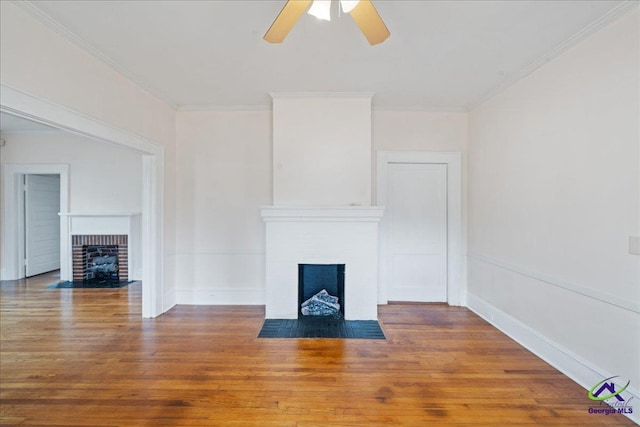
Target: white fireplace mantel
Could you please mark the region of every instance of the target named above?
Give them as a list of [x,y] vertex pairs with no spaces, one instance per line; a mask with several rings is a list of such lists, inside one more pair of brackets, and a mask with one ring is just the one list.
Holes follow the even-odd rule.
[[273,205],[261,207],[261,214],[266,226],[265,303],[265,316],[271,319],[294,319],[298,317],[298,273],[300,264],[345,264],[344,296],[342,303],[346,320],[377,320],[378,284],[378,228],[384,212],[384,207],[371,206],[371,155],[373,151],[371,139],[371,93],[351,94],[307,94],[273,95]]
[[378,246],[378,227],[384,211],[383,207],[373,206],[316,207],[266,206],[261,209],[262,217],[266,224],[266,318],[296,319],[298,315],[298,264],[345,264],[345,318],[349,320],[377,320],[378,282],[377,268]]
[[71,235],[128,235],[129,267],[129,280],[141,280],[141,213],[137,212],[92,213],[88,212],[62,212],[58,214],[61,219],[61,280],[72,280],[72,254]]

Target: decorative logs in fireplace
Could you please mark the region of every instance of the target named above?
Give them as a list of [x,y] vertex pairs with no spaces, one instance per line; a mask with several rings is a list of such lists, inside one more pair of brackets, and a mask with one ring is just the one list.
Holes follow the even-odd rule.
[[299,264],[298,279],[298,299],[299,303],[298,318],[310,316],[323,316],[344,317],[344,310],[345,264]]
[[340,309],[339,298],[331,295],[324,289],[319,292],[301,304],[301,313],[305,316],[340,316]]
[[110,283],[119,283],[118,245],[86,245],[82,248],[86,254],[86,262],[83,277],[83,281],[94,281]]

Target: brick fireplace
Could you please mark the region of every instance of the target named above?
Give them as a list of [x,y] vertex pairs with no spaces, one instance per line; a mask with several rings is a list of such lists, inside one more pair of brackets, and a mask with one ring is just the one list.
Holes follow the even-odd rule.
[[89,272],[90,268],[89,263],[90,251],[100,247],[105,251],[113,252],[117,257],[117,275],[119,281],[128,281],[129,277],[128,264],[128,235],[72,235],[72,266],[73,282],[80,282],[95,279]]
[[[93,270],[100,275],[105,272],[113,271],[112,262],[117,265],[118,281],[124,281],[141,280],[141,217],[139,213],[59,213],[66,220],[61,223],[67,231],[62,233],[61,247],[61,281],[85,281],[88,277],[85,272],[87,265],[87,255],[85,251],[98,252],[103,256],[110,256],[109,260],[104,258],[93,262]],[[118,247],[108,249],[105,247]]]

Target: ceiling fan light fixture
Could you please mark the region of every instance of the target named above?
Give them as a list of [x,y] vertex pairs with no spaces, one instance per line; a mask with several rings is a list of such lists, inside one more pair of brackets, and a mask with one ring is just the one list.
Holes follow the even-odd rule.
[[[310,14],[324,20],[330,21],[331,16],[331,0],[286,0],[286,3],[263,37],[268,43],[281,43],[305,11]],[[378,13],[371,0],[339,0],[340,4],[339,8],[345,13],[349,14],[362,32],[369,44],[374,45],[381,43],[389,37],[390,33],[384,22]]]
[[352,11],[358,4],[360,0],[340,0],[341,7],[343,13],[348,13]]
[[308,14],[312,15],[319,19],[329,21],[331,20],[331,0],[314,0],[308,12]]

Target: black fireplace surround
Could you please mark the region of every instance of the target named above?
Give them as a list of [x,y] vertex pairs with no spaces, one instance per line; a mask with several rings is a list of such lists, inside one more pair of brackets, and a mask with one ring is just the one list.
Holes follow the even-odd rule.
[[324,289],[331,295],[337,297],[340,305],[340,317],[344,319],[344,314],[345,300],[344,296],[345,276],[345,264],[298,264],[298,318],[321,317],[323,316],[304,316],[301,309],[302,303],[315,295]]

